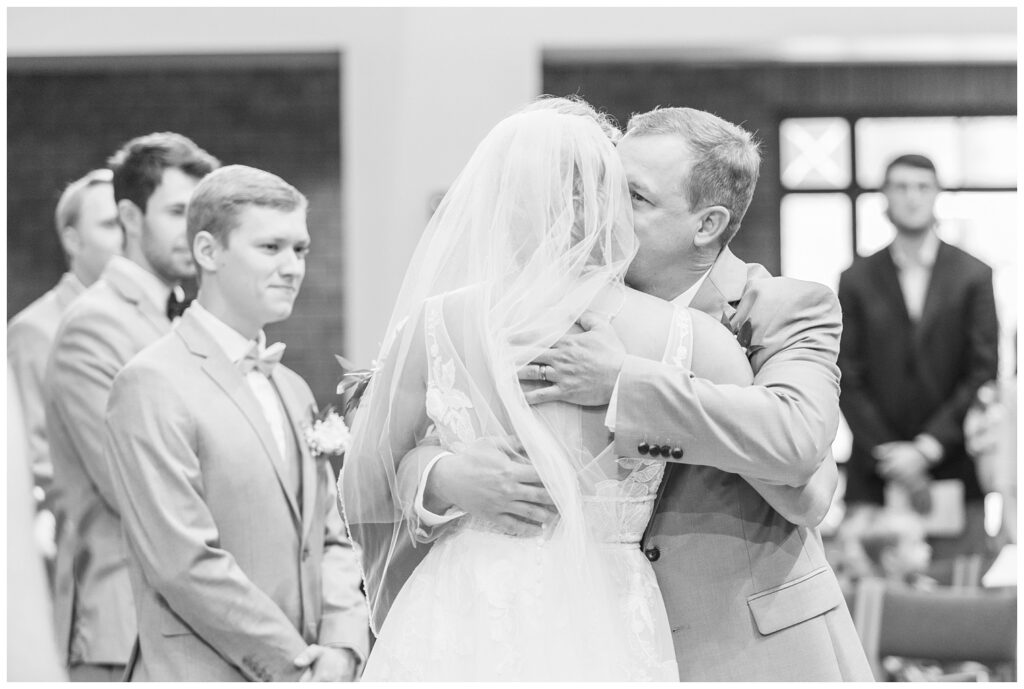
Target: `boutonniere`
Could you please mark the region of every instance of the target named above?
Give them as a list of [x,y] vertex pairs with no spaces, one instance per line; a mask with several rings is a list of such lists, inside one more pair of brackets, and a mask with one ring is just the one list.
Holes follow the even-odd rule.
[[749,350],[751,346],[753,328],[749,319],[744,321],[738,328],[734,328],[731,319],[723,315],[721,321],[724,326],[733,332],[740,346],[745,350]]
[[369,369],[359,369],[342,356],[336,354],[336,359],[344,372],[337,388],[337,394],[342,396],[342,413],[346,416],[356,409],[374,374],[380,368],[375,360]]
[[343,418],[332,405],[329,405],[316,416],[312,425],[305,429],[305,437],[312,454],[317,458],[343,454],[348,450],[351,440],[350,432]]

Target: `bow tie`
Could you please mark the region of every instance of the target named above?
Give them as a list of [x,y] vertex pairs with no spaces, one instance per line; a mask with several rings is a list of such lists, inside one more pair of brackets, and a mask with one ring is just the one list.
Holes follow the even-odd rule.
[[238,361],[239,368],[244,375],[256,370],[269,377],[275,366],[279,363],[286,348],[285,343],[278,342],[261,349],[258,343],[254,343],[243,359]]
[[179,300],[174,290],[172,290],[168,298],[166,305],[166,314],[168,319],[172,321],[181,316],[194,299],[187,298]]

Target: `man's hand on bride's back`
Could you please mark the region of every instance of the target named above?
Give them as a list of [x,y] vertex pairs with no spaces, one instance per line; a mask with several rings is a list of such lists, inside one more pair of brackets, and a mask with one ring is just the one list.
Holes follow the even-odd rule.
[[451,454],[440,459],[430,472],[424,494],[424,506],[432,512],[442,513],[453,505],[474,517],[482,518],[503,528],[509,533],[524,536],[533,536],[541,533],[543,525],[550,525],[557,517],[557,512],[534,467],[514,458],[521,448],[510,447],[506,439],[483,438],[469,445],[464,452]]
[[526,399],[532,405],[553,401],[563,401],[583,406],[602,406],[608,404],[626,354],[625,346],[607,318],[590,311],[583,313],[578,322],[584,331],[567,334],[532,362],[518,371],[520,381],[539,381],[548,385],[534,389],[530,386],[524,386]]

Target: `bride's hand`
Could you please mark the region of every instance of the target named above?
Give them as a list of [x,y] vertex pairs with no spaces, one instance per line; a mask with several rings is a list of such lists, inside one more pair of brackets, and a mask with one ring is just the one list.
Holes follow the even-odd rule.
[[432,511],[441,513],[453,505],[474,517],[482,518],[505,529],[508,533],[524,536],[540,535],[543,526],[551,524],[557,517],[557,511],[535,468],[515,459],[514,448],[508,448],[508,443],[485,437],[469,445],[464,452],[451,454],[440,459],[430,472],[424,492],[424,504]]

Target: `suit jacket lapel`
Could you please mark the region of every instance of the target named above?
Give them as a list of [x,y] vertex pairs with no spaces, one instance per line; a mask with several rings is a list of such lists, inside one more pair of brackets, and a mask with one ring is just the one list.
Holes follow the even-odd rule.
[[255,396],[239,370],[227,358],[223,351],[212,339],[193,316],[187,310],[178,323],[177,332],[191,352],[203,359],[201,367],[241,410],[264,448],[266,459],[270,464],[288,503],[297,524],[301,524],[301,517],[293,495],[279,469],[280,463],[279,452],[265,416]]
[[299,451],[302,486],[302,541],[305,542],[314,516],[318,486],[316,464],[305,438],[305,428],[308,424],[312,409],[298,399],[279,367],[275,367],[270,379],[277,390]]
[[120,294],[125,300],[135,305],[141,314],[161,335],[170,331],[171,323],[166,314],[160,311],[145,295],[142,290],[129,273],[123,272],[120,268],[119,261],[110,261],[102,276],[114,290]]
[[733,254],[729,249],[725,247],[711,268],[706,279],[691,303],[690,307],[708,314],[721,322],[731,320],[736,311],[735,305],[741,298],[745,289],[748,276],[747,265]]
[[899,281],[898,270],[892,257],[890,248],[886,247],[879,254],[880,258],[877,264],[876,276],[879,281],[879,285],[885,294],[884,303],[880,308],[890,308],[894,310],[899,318],[903,321],[907,328],[911,328],[912,324]]

